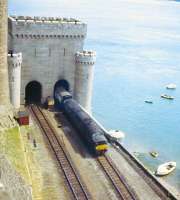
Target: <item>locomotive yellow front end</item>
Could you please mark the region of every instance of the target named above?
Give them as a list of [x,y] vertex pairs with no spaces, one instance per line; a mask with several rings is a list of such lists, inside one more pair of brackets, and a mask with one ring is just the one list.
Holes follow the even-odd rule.
[[95,145],[97,146],[95,148],[98,155],[104,154],[108,149],[108,144],[106,143],[102,144]]

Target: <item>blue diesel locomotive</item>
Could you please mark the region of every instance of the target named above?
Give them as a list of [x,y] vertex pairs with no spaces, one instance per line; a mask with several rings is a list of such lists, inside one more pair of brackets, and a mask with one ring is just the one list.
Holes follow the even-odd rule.
[[55,101],[59,103],[61,106],[65,114],[72,124],[77,130],[80,136],[86,144],[88,144],[90,150],[97,155],[100,155],[107,151],[108,147],[107,140],[105,136],[104,135],[104,130],[92,119],[88,113],[84,111],[84,109],[73,99],[71,94],[61,87],[60,87],[56,89],[55,94]]

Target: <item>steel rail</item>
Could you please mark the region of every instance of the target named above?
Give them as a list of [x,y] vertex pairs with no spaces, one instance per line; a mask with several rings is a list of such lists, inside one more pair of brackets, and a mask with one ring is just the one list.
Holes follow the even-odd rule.
[[79,174],[75,168],[73,163],[70,157],[65,148],[65,147],[57,136],[55,130],[45,114],[43,112],[40,107],[33,105],[29,106],[30,110],[33,114],[38,122],[39,125],[47,139],[51,148],[52,149],[60,167],[63,172],[66,181],[69,189],[71,192],[74,199],[79,200],[88,200],[92,199],[86,187],[80,178]]
[[98,162],[103,169],[105,173],[108,177],[112,183],[117,193],[118,197],[122,200],[139,200],[139,199],[135,192],[128,184],[124,177],[117,168],[109,156],[105,155],[101,155],[103,156],[99,156],[97,159]]

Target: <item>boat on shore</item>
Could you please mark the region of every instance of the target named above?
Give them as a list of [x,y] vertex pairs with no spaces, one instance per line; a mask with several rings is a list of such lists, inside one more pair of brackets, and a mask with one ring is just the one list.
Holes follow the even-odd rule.
[[161,98],[170,99],[168,100],[173,100],[174,98],[174,97],[166,94],[162,94],[161,97]]
[[125,133],[119,130],[112,130],[108,131],[108,132],[106,136],[109,138],[110,141],[115,142],[120,142],[124,139],[125,135]]
[[173,171],[176,167],[176,162],[172,161],[159,165],[155,173],[156,176],[162,176],[167,175]]
[[168,84],[166,87],[166,89],[176,89],[176,84],[170,83],[172,84]]

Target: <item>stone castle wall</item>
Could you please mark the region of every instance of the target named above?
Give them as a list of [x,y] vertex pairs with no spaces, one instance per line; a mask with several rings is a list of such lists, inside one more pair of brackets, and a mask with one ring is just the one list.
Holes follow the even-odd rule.
[[54,86],[57,81],[61,79],[66,79],[69,83],[71,92],[74,93],[76,64],[75,63],[75,58],[74,56],[77,51],[82,51],[83,49],[84,40],[86,36],[87,27],[86,24],[80,22],[72,19],[64,19],[57,18],[56,20],[53,18],[24,18],[26,17],[13,18],[9,17],[9,49],[11,49],[15,52],[22,52],[23,62],[22,61],[21,80],[21,103],[24,103],[25,93],[25,88],[27,84],[31,81],[35,80],[39,82],[42,86],[42,97],[45,98],[49,96],[53,95]]
[[[90,111],[93,77],[93,66],[95,62],[95,53],[91,51],[83,51],[84,40],[85,40],[87,29],[87,25],[75,19],[44,17],[22,17],[24,16],[16,17],[9,17],[8,25],[9,29],[8,39],[9,45],[9,50],[13,50],[14,53],[22,52],[21,81],[21,92],[20,103],[25,104],[26,86],[32,81],[36,81],[40,83],[42,90],[42,102],[49,96],[54,96],[54,87],[57,81],[61,80],[65,80],[69,83],[70,91],[75,99],[86,109]],[[15,68],[9,67],[10,71]],[[15,72],[9,72],[10,75]]]
[[[1,80],[0,89],[0,106],[5,105],[7,105],[9,102],[8,77],[7,60],[7,0],[1,0],[0,3],[0,82]],[[1,109],[0,107],[0,112],[2,112]]]

